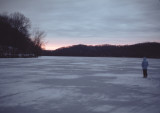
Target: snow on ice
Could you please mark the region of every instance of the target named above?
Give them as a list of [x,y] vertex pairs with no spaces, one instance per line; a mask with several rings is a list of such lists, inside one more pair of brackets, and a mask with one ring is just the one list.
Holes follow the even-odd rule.
[[142,58],[117,58],[95,57],[40,57],[38,58],[1,58],[0,61],[0,113],[160,113],[160,59],[148,59],[149,63],[148,78],[143,78],[142,73],[141,64]]

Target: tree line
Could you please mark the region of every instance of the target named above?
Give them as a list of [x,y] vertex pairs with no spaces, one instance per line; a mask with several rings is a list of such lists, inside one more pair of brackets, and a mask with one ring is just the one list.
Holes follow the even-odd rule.
[[43,51],[43,55],[50,56],[81,56],[98,57],[141,57],[156,58],[160,58],[160,52],[158,52],[160,49],[160,43],[152,42],[148,42],[146,43],[140,43],[132,45],[117,46],[113,45],[107,45],[109,44],[103,45],[92,46],[80,45],[75,45],[67,47],[65,47],[52,51]]
[[43,32],[39,30],[35,30],[35,32],[31,32],[31,23],[29,19],[22,14],[18,12],[14,12],[16,13],[8,14],[0,14],[0,53],[1,53],[0,55],[3,56],[8,53],[11,54],[30,54],[34,54],[34,56],[38,56],[41,55],[43,49],[42,48],[44,43],[43,43],[42,39],[44,36],[44,32]]

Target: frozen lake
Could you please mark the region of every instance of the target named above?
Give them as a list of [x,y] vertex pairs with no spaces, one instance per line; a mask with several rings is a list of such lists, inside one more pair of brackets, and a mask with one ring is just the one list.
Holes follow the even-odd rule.
[[149,63],[149,68],[148,73],[149,75],[147,79],[142,78],[141,63],[142,59],[136,58],[121,58],[89,57],[41,57],[37,58],[10,58],[0,59],[0,113],[160,113],[160,59],[148,59]]

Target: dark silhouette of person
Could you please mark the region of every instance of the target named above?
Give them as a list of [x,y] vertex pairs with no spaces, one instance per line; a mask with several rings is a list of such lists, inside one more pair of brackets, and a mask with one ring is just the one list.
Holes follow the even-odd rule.
[[142,63],[143,75],[144,78],[147,78],[148,74],[147,73],[148,64],[149,65],[147,60],[146,57],[144,57]]

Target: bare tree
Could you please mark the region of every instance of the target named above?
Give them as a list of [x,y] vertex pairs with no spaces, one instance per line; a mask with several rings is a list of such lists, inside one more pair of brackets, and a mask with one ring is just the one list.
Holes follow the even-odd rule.
[[29,35],[29,30],[31,26],[30,21],[29,19],[22,14],[18,12],[10,14],[10,19],[12,27],[17,29],[18,31],[23,33],[24,34],[28,37]]
[[41,55],[43,49],[45,45],[44,38],[46,36],[44,31],[42,31],[37,28],[35,29],[34,30],[32,34],[32,38],[34,45],[34,50],[37,56]]
[[45,36],[46,36],[44,31],[40,31],[39,29],[36,29],[34,30],[32,36],[33,34],[33,41],[35,45],[36,46],[42,49],[45,45],[45,44],[44,40],[43,40]]
[[17,48],[24,53],[33,53],[37,56],[41,55],[41,53],[45,44],[44,40],[45,34],[44,32],[38,29],[34,29],[34,31],[32,34],[30,29],[31,27],[30,20],[22,14],[17,12],[9,15],[5,13],[4,14],[0,14],[0,45],[11,46],[15,48]]

